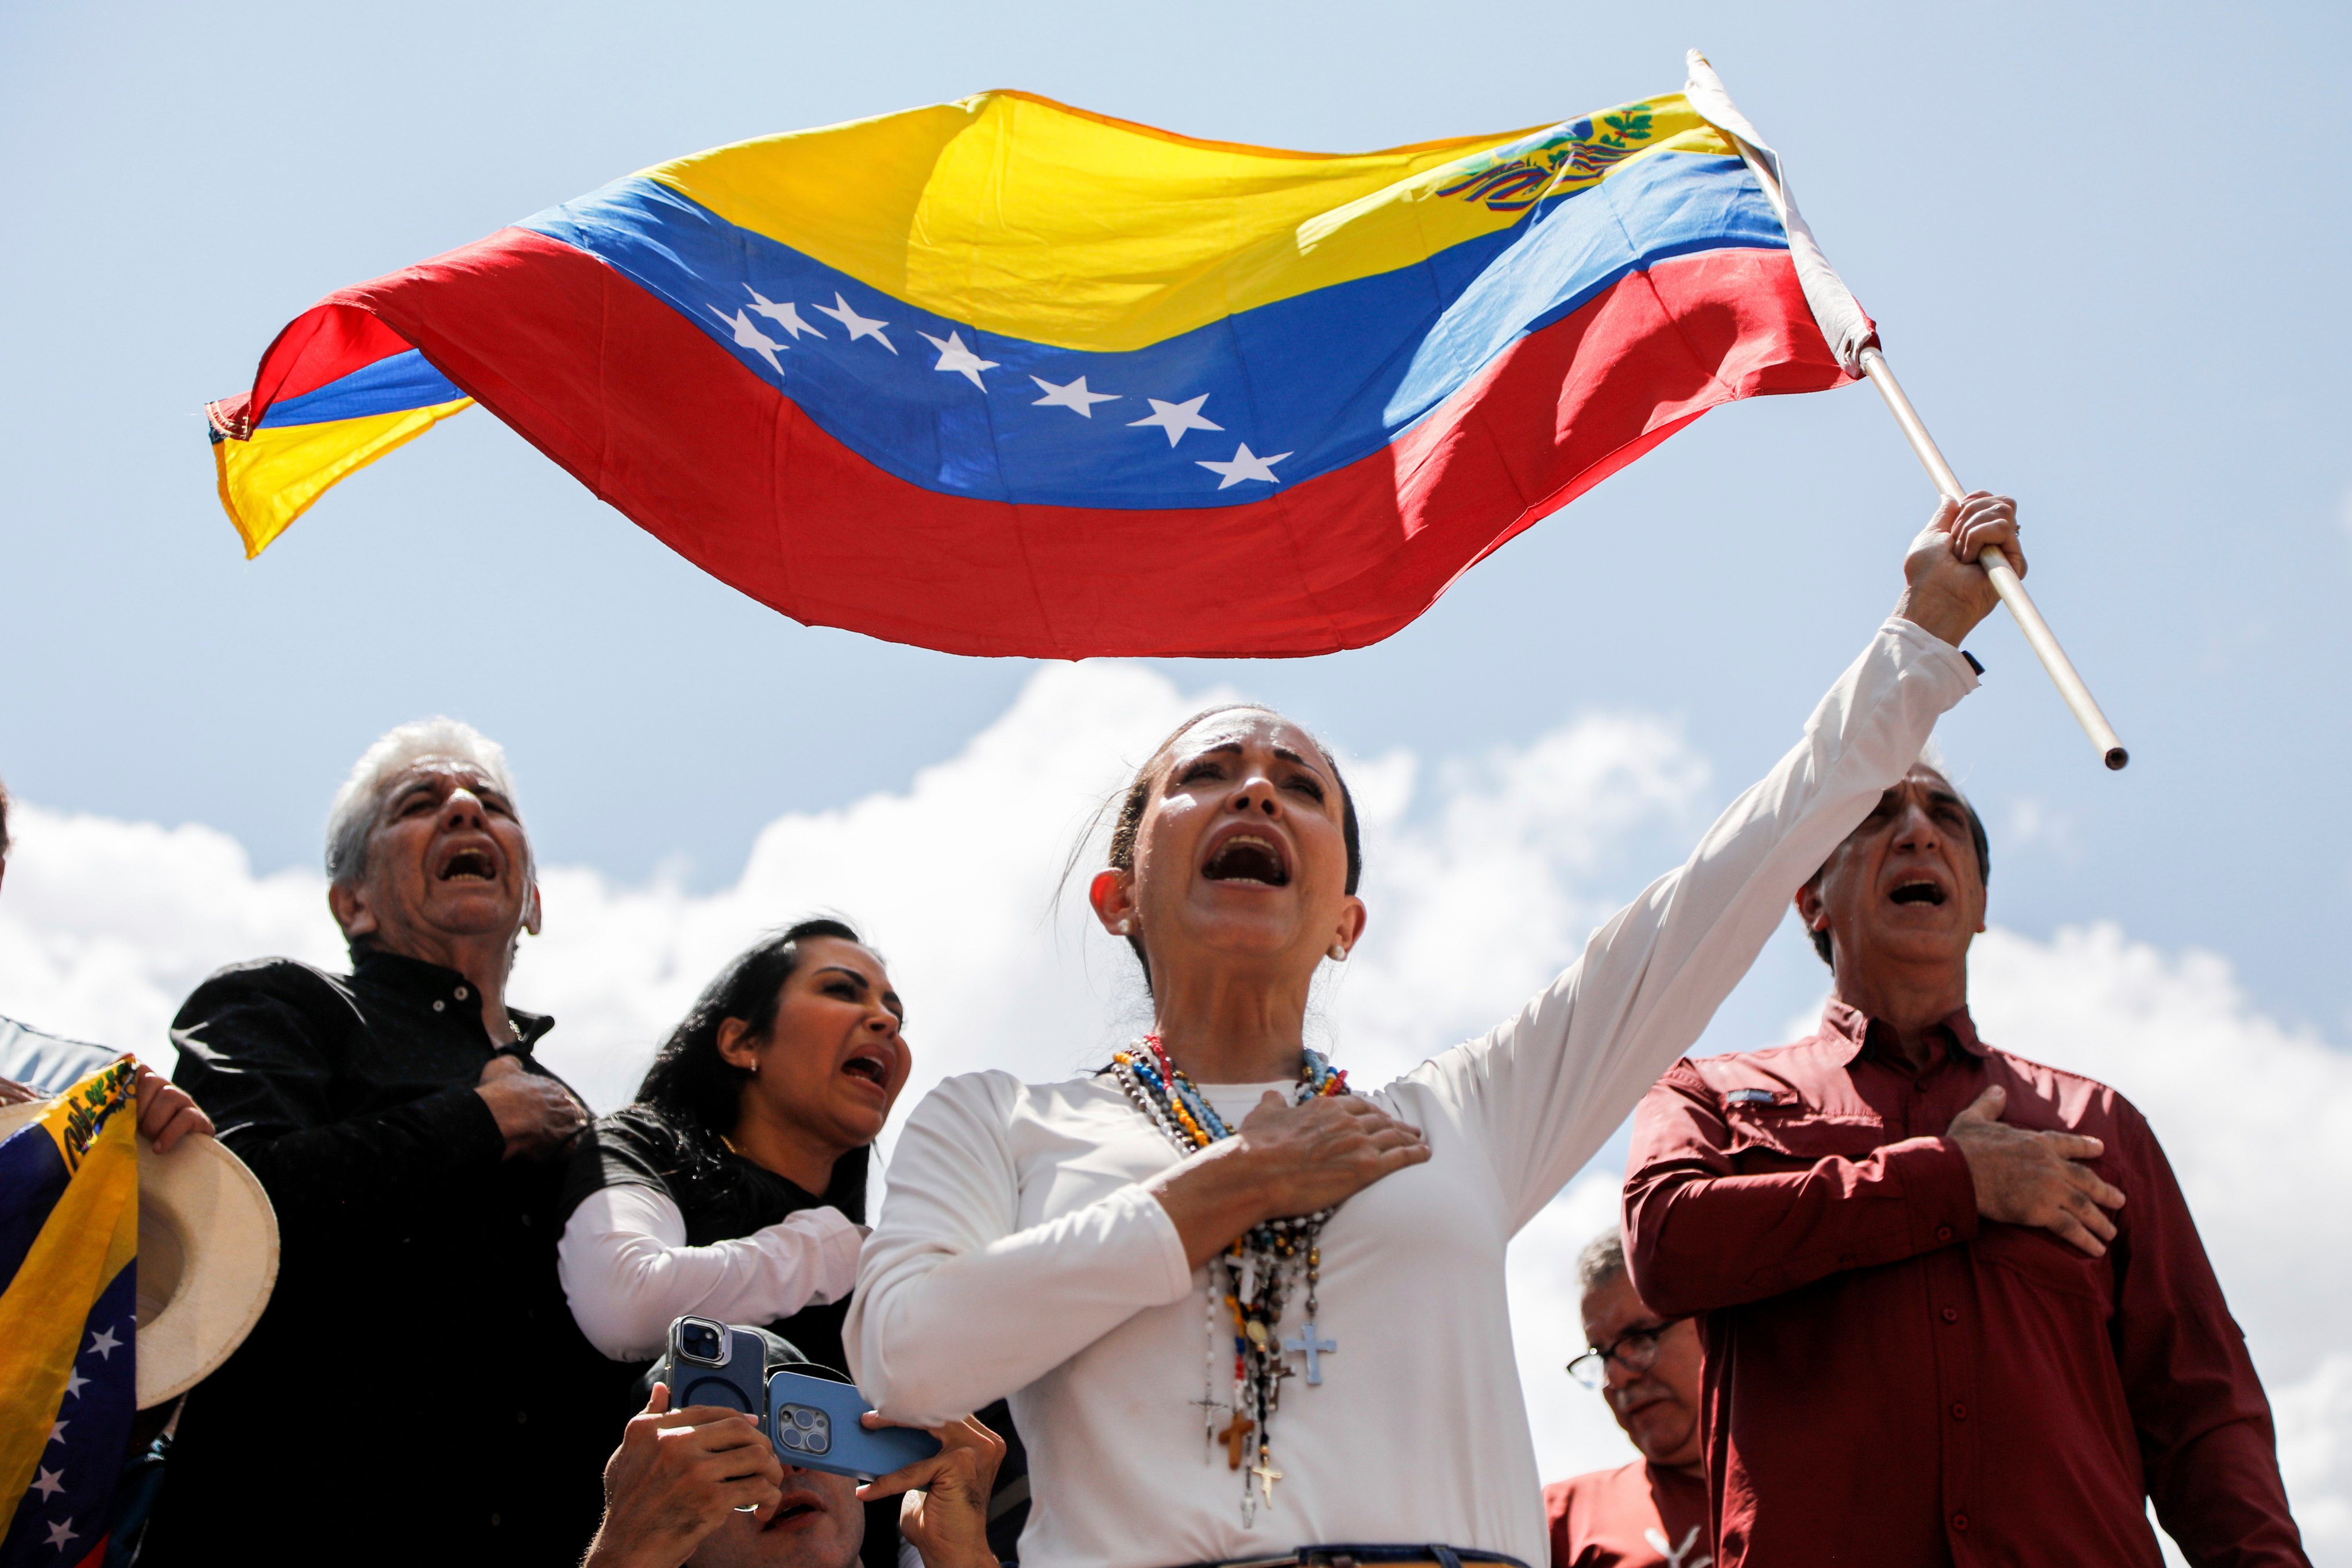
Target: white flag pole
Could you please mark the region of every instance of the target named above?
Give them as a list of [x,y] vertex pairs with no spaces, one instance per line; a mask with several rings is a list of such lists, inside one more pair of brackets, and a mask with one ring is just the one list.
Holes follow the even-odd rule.
[[[1889,367],[1867,320],[1836,275],[1788,195],[1780,159],[1734,106],[1710,65],[1696,49],[1688,55],[1690,79],[1685,89],[1695,110],[1729,140],[1757,176],[1788,231],[1792,257],[1810,305],[1832,349],[1851,374],[1867,378],[1879,392],[1938,493],[1958,501],[1966,492]],[[2000,550],[1988,548],[1979,561],[2073,714],[2111,771],[2125,768],[2130,755]]]

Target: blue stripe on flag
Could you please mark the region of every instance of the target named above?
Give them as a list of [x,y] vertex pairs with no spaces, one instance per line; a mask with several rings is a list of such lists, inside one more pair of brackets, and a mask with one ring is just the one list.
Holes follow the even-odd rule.
[[[1661,153],[1628,165],[1601,184],[1538,205],[1509,228],[1444,249],[1419,263],[1252,309],[1133,352],[1087,353],[982,331],[907,304],[758,232],[736,226],[663,184],[633,176],[518,225],[593,254],[680,312],[846,447],[895,477],[936,491],[1029,504],[1148,509],[1247,504],[1267,493],[1255,486],[1223,487],[1198,466],[1245,442],[1256,455],[1280,454],[1284,486],[1344,467],[1381,450],[1526,334],[1556,321],[1658,260],[1723,248],[1786,249],[1786,236],[1755,178],[1737,157]],[[1203,398],[1177,423],[1136,428],[1139,417]],[[789,309],[802,333],[762,310]],[[945,346],[951,335],[970,358],[958,363]]]
[[413,349],[378,361],[296,397],[272,404],[260,423],[264,428],[328,422],[432,406],[467,395],[426,362],[420,351]]

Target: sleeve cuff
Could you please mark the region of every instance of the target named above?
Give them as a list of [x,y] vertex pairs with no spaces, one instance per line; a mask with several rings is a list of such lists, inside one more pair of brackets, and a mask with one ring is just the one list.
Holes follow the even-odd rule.
[[1976,670],[1958,649],[1916,623],[1900,616],[1889,616],[1880,630],[1895,640],[1900,650],[1899,663],[1921,667],[1954,685],[1953,702],[1977,689],[1979,683]]
[[505,1141],[488,1104],[470,1087],[454,1086],[415,1101],[415,1110],[446,1136],[448,1147],[457,1152],[460,1165],[497,1165],[505,1158]]

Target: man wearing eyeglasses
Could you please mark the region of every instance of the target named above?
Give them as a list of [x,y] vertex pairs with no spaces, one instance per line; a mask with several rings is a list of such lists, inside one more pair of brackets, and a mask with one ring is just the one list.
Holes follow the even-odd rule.
[[1709,1568],[1707,1496],[1702,1475],[1699,1406],[1701,1345],[1689,1319],[1660,1319],[1641,1301],[1628,1278],[1621,1236],[1614,1227],[1585,1247],[1578,1264],[1583,1327],[1591,1349],[1568,1364],[1571,1376],[1602,1394],[1616,1420],[1643,1458],[1617,1469],[1591,1472],[1545,1488],[1553,1568]]
[[2280,1479],[2270,1408],[2166,1157],[2144,1118],[2109,1086],[2001,1052],[1979,1038],[1968,1010],[1967,951],[1983,927],[1989,846],[1979,816],[1939,771],[1921,763],[1894,787],[1796,895],[1796,908],[1835,978],[1821,1031],[1795,1046],[1676,1063],[1637,1110],[1624,1209],[1633,1285],[1662,1314],[1704,1314],[1704,1450],[1717,1565],[2066,1563],[2077,1568],[2147,1568],[2160,1560],[2147,1502],[2193,1568],[2308,1568]]

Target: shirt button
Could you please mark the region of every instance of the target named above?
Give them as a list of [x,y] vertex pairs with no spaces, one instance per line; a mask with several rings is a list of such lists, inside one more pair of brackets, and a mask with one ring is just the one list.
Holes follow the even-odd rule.
[[455,999],[460,1002],[467,1000],[469,994],[467,987],[462,984],[455,988],[454,994]]
[[528,1412],[519,1411],[515,1415],[515,1421],[518,1426],[527,1424],[528,1418]]
[[1965,1532],[1969,1528],[1969,1517],[1963,1512],[1957,1512],[1951,1516],[1951,1528],[1957,1531]]
[[492,1527],[498,1527],[501,1522],[499,1513],[492,1512],[489,1516],[489,1522]]
[[1936,1239],[1940,1243],[1949,1243],[1953,1238],[1955,1234],[1952,1227],[1948,1226],[1939,1226],[1936,1232]]
[[1955,1308],[1948,1306],[1941,1309],[1941,1318],[1947,1323],[1954,1323],[1958,1321],[1959,1315]]
[[445,1011],[446,1004],[443,1000],[436,999],[432,1005],[433,1010],[437,1013]]
[[1954,1419],[1964,1421],[1967,1417],[1967,1407],[1964,1403],[1955,1402],[1951,1407],[1951,1414]]

